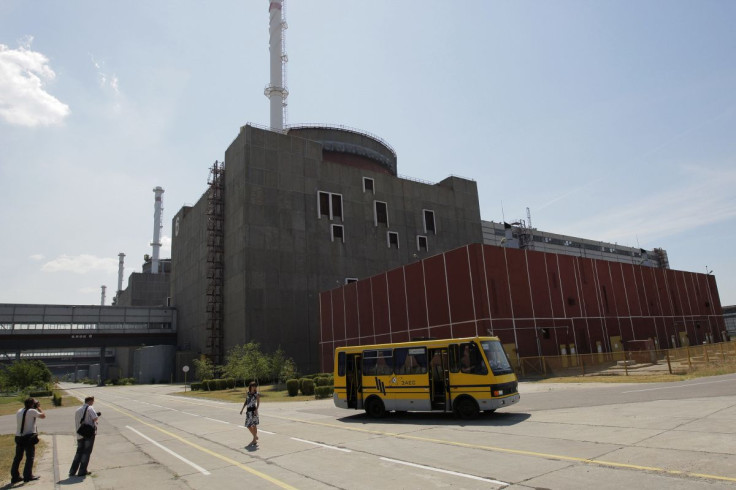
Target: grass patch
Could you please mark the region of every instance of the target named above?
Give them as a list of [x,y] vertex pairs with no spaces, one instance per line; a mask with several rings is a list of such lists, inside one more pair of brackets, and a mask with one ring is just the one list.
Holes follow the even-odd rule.
[[[8,435],[0,435],[0,468],[2,468],[2,472],[0,474],[0,485],[4,485],[10,482],[10,476],[9,472],[15,455],[15,445],[14,434]],[[42,439],[36,446],[36,461],[38,461],[46,449],[46,444]],[[25,457],[19,469],[22,474],[25,461]]]
[[[191,391],[174,393],[175,395],[198,398],[244,403],[247,390],[246,388],[236,388],[234,389],[211,391]],[[258,388],[261,395],[261,402],[286,402],[316,400],[314,395],[299,395],[292,397],[289,396],[287,391],[278,389],[273,385],[263,385]]]
[[[73,406],[78,406],[82,404],[77,398],[61,390],[56,391],[62,395],[62,403],[61,407],[53,406],[52,397],[40,397],[36,398],[41,402],[41,408],[44,412],[58,408]],[[18,410],[24,407],[25,395],[18,396],[0,397],[0,415],[8,415],[16,413]]]

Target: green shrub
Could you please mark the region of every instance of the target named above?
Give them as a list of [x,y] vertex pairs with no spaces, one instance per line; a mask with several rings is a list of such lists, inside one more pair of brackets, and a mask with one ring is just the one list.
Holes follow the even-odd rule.
[[302,382],[301,387],[301,391],[303,395],[313,395],[314,393],[314,384],[313,380],[309,379],[304,379]]
[[32,398],[35,398],[52,396],[54,394],[50,391],[46,390],[41,390],[43,391],[33,391],[29,392],[28,396]]
[[228,385],[228,383],[226,379],[217,379],[216,381],[215,379],[216,390],[223,390],[227,389]]
[[333,375],[329,375],[328,378],[328,382],[329,386],[334,386],[334,377]]
[[286,385],[289,396],[295,396],[298,394],[300,387],[300,380],[296,379],[291,379],[286,381]]
[[315,385],[318,387],[330,386],[329,378],[326,376],[319,376],[314,379]]
[[322,399],[331,397],[333,392],[333,387],[329,386],[319,386],[315,388],[315,398],[318,399]]
[[193,391],[197,391],[202,389],[202,385],[204,385],[200,382],[194,382],[190,384],[190,389]]
[[62,396],[55,392],[54,391],[52,401],[53,405],[58,407],[62,405]]

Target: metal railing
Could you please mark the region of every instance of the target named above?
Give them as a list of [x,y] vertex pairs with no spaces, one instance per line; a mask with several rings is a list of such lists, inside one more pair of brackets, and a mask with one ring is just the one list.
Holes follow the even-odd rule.
[[662,349],[643,351],[628,351],[550,356],[522,357],[512,361],[518,376],[522,378],[621,375],[686,374],[704,368],[736,367],[736,341],[707,344],[668,349]]

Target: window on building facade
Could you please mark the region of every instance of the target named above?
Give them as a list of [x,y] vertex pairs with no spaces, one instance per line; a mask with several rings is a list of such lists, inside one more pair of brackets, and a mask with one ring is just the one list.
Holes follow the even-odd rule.
[[343,216],[342,209],[342,196],[338,194],[332,194],[331,196],[332,214],[333,218],[339,218],[342,220]]
[[434,211],[425,209],[423,210],[424,218],[424,229],[425,233],[429,233],[436,234],[436,229]]
[[374,179],[366,177],[364,177],[363,180],[363,186],[364,192],[370,192],[375,193],[374,183]]
[[417,250],[426,252],[428,249],[427,242],[427,238],[426,236],[418,235],[417,238]]
[[397,232],[388,232],[387,237],[388,243],[388,247],[391,248],[399,248],[399,236]]
[[344,283],[344,284],[348,284],[356,282],[358,282],[358,279],[356,278],[345,278]]
[[388,226],[387,203],[379,201],[374,201],[374,223],[377,227],[379,223]]
[[331,237],[332,241],[339,241],[344,243],[344,230],[342,225],[334,225],[334,223],[331,227]]
[[318,217],[326,216],[329,220],[330,214],[330,202],[329,193],[325,192],[318,192]]
[[341,194],[331,193],[323,191],[318,191],[318,218],[326,217],[330,220],[337,219],[343,220],[343,213],[342,196]]

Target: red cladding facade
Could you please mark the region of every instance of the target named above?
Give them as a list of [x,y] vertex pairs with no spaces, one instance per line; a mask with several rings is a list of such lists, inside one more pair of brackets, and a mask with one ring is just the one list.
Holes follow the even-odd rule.
[[608,352],[627,349],[626,342],[652,339],[661,349],[723,340],[725,327],[715,277],[710,275],[549,253],[479,244],[471,244],[320,294],[321,361],[323,371],[332,371],[334,350],[338,346],[399,342],[421,337],[446,338],[492,335],[499,336],[511,358],[579,353]]

